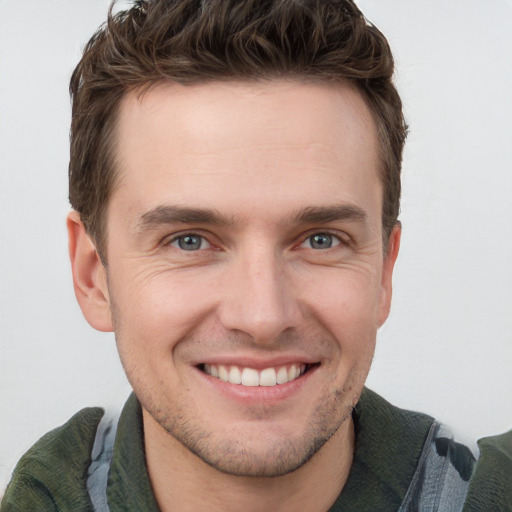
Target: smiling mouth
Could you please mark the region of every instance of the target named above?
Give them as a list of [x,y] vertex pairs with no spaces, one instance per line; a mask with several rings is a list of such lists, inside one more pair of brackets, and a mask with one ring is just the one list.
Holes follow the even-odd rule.
[[206,363],[199,366],[199,369],[210,376],[221,380],[228,383],[251,387],[263,386],[268,387],[286,384],[298,379],[318,364],[294,364],[276,367],[271,367],[261,370],[245,367],[211,364]]

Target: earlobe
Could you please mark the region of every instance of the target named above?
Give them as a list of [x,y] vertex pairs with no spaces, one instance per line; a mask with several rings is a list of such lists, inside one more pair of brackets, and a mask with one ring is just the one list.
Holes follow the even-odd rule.
[[379,309],[378,326],[379,328],[385,322],[390,312],[392,293],[392,279],[394,267],[398,254],[400,246],[401,234],[401,226],[400,222],[397,222],[389,236],[386,255],[385,255],[383,264],[381,285]]
[[81,220],[78,212],[72,210],[67,216],[68,243],[75,294],[85,318],[91,326],[98,330],[108,332],[113,330],[107,282],[106,270]]

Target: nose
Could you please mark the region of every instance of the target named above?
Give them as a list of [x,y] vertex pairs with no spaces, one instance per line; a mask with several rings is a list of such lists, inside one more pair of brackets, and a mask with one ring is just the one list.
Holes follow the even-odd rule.
[[260,248],[250,250],[236,259],[227,272],[225,284],[221,293],[223,297],[218,309],[218,314],[223,327],[228,330],[242,332],[250,336],[254,343],[262,345],[275,343],[281,334],[288,330],[292,330],[298,326],[301,318],[301,311],[295,294],[292,280],[285,268],[285,264],[272,249],[267,250]]

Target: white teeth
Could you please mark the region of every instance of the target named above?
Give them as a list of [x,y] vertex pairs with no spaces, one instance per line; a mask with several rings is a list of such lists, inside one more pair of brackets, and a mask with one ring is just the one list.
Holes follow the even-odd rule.
[[257,370],[249,368],[244,368],[242,372],[242,385],[247,386],[259,386],[259,374]]
[[233,384],[241,384],[242,382],[242,376],[241,372],[239,368],[235,366],[232,366],[229,373],[229,382]]
[[241,368],[237,366],[230,366],[209,364],[205,363],[203,367],[205,373],[226,382],[239,385],[255,387],[256,386],[262,386],[271,387],[277,385],[285,384],[296,379],[305,373],[306,369],[306,364],[293,364],[288,367],[284,366],[275,368],[271,367],[260,371],[250,368]]
[[226,367],[222,365],[219,365],[218,371],[219,375],[219,377],[222,381],[227,382],[229,381],[229,375],[228,371]]
[[260,372],[259,382],[260,386],[275,386],[276,384],[276,372],[274,368],[268,368]]
[[284,384],[288,382],[289,381],[288,377],[288,373],[286,367],[280,367],[278,371],[276,376],[276,380],[277,384]]

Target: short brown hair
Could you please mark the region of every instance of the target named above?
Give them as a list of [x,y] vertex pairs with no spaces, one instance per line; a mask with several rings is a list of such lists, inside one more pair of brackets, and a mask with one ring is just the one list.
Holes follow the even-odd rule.
[[166,80],[186,84],[223,80],[270,80],[279,78],[323,82],[340,81],[354,83],[369,105],[377,125],[382,158],[383,207],[382,218],[384,240],[388,238],[399,214],[401,159],[407,130],[398,93],[392,81],[394,66],[392,54],[386,39],[378,29],[368,22],[352,0],[139,0],[128,10],[113,14],[114,1],[110,8],[107,22],[98,29],[86,46],[82,58],[71,77],[72,115],[69,178],[69,196],[72,207],[78,211],[105,264],[105,212],[116,180],[115,151],[116,120],[121,100],[128,91]]

